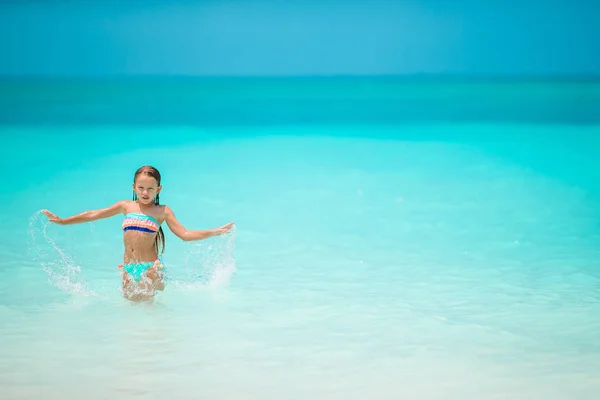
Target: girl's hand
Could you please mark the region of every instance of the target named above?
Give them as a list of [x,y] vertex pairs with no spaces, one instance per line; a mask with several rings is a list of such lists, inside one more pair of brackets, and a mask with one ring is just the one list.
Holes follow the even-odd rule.
[[234,224],[234,222],[231,222],[221,227],[214,229],[214,231],[213,231],[215,235],[221,235],[229,232],[230,230]]
[[58,224],[62,224],[62,219],[57,216],[51,212],[47,210],[42,210],[42,213],[47,216],[50,222],[53,222]]

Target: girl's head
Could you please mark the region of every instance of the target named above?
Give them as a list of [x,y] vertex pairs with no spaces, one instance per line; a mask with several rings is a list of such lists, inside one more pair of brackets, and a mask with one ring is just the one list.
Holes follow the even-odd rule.
[[[136,200],[145,205],[156,204],[154,205],[159,205],[159,194],[162,188],[161,183],[161,176],[159,171],[155,168],[151,166],[142,166],[134,173],[133,192],[134,190],[133,198],[134,202]],[[165,246],[165,239],[162,227],[159,227],[155,241],[155,248],[158,254],[159,250],[159,245],[162,245],[161,254],[164,250]]]
[[151,166],[142,166],[135,172],[134,177],[133,188],[134,194],[133,199],[140,201],[143,205],[148,205],[152,203],[159,204],[159,194],[162,188],[161,183],[161,176],[158,170]]

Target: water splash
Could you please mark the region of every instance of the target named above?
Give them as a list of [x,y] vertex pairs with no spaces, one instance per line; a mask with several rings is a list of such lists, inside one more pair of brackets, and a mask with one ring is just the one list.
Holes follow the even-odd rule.
[[[29,251],[36,262],[40,264],[47,275],[49,283],[63,292],[80,296],[100,296],[99,292],[92,290],[83,275],[81,267],[72,255],[74,251],[64,250],[70,246],[58,244],[48,231],[49,222],[44,214],[40,210],[30,218],[29,229]],[[193,243],[185,254],[184,265],[184,277],[170,281],[176,287],[188,290],[196,290],[211,287],[221,287],[227,285],[235,271],[235,256],[236,226],[234,225],[229,234]],[[121,284],[114,284],[115,292],[121,292]],[[104,286],[101,291],[104,296],[111,290]],[[75,245],[76,238],[71,238],[71,246]],[[93,229],[91,223],[89,229]]]
[[33,215],[30,219],[29,226],[29,251],[32,255],[34,260],[39,263],[48,276],[48,280],[50,284],[64,292],[84,296],[98,296],[95,292],[90,289],[88,284],[82,275],[81,268],[69,254],[60,247],[49,235],[47,230],[49,222],[41,210]]
[[236,269],[235,256],[236,228],[234,224],[229,233],[225,235],[212,239],[196,242],[186,254],[184,262],[185,275],[184,279],[173,282],[176,286],[187,289],[195,289],[209,287],[220,287],[228,285],[230,280]]

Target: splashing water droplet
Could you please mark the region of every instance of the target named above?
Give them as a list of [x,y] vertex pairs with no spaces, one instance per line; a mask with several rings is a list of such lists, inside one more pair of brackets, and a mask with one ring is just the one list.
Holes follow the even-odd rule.
[[49,283],[55,287],[65,292],[85,296],[96,296],[96,293],[89,289],[88,285],[82,275],[80,266],[62,249],[58,245],[50,236],[47,231],[49,223],[45,218],[41,211],[37,211],[30,219],[29,228],[29,251],[35,261],[40,263],[43,269],[47,273]]
[[234,225],[229,233],[220,237],[215,238],[208,243],[199,242],[193,245],[190,251],[186,253],[185,262],[185,276],[184,280],[175,282],[176,285],[187,289],[207,287],[218,287],[227,285],[235,271],[235,250],[236,226]]

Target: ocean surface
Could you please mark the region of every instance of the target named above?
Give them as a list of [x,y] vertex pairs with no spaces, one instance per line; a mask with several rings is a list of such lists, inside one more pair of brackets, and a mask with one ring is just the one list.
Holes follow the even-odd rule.
[[[372,78],[303,78],[207,79],[145,78],[95,80],[5,79],[0,82],[1,183],[0,272],[0,399],[401,399],[600,399],[600,80],[491,80]],[[48,209],[63,217],[130,198],[134,170],[147,163],[158,168],[163,176],[161,199],[188,229],[206,229],[236,221],[234,233],[200,242],[182,242],[165,227],[166,251],[163,260],[171,276],[166,290],[150,303],[131,303],[121,297],[118,264],[122,262],[121,216],[73,226],[50,225],[39,210]]]

